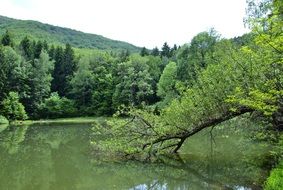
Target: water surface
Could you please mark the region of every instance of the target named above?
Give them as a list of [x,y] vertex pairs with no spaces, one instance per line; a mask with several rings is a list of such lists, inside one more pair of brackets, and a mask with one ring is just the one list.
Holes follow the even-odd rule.
[[267,175],[268,171],[262,167],[265,161],[265,157],[271,149],[269,145],[262,143],[255,143],[250,140],[240,132],[236,132],[232,129],[224,130],[214,130],[212,139],[208,129],[188,140],[182,150],[179,158],[162,157],[165,163],[144,163],[131,161],[125,162],[102,161],[96,158],[90,144],[91,136],[91,124],[47,124],[41,125],[40,124],[29,126],[1,126],[0,135],[0,190],[116,190],[145,190],[149,189],[160,190],[185,190],[190,189],[194,190],[213,189],[236,189],[240,190],[249,189],[261,189],[260,185]]

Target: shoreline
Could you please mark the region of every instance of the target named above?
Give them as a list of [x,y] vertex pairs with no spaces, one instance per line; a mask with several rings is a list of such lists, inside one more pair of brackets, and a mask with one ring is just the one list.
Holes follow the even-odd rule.
[[40,124],[57,123],[94,123],[100,120],[105,119],[105,117],[74,117],[72,118],[65,118],[47,119],[32,120],[18,121],[13,121],[8,124],[12,125],[23,125]]

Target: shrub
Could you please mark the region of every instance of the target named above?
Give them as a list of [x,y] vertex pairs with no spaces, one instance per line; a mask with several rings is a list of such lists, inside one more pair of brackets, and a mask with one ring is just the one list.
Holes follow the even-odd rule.
[[6,124],[10,122],[6,119],[8,118],[3,117],[5,116],[0,115],[0,124]]
[[28,118],[24,108],[23,104],[19,102],[19,97],[17,92],[9,92],[9,93],[8,97],[3,100],[2,105],[3,108],[2,113],[7,119],[11,121],[16,120],[24,120]]
[[283,159],[278,166],[276,168],[272,170],[270,175],[267,180],[265,184],[265,188],[263,189],[268,190],[276,190],[283,189]]
[[76,109],[73,101],[64,97],[61,98],[58,94],[59,93],[52,93],[50,97],[46,99],[45,100],[41,105],[39,109],[41,119],[42,118],[51,118],[70,117],[75,116],[76,112],[77,114],[77,109]]

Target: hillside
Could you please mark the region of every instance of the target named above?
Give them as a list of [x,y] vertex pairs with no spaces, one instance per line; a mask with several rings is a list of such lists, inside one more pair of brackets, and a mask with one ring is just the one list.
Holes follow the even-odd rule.
[[103,50],[125,50],[127,49],[132,52],[136,52],[140,51],[140,48],[128,43],[107,38],[100,35],[86,33],[66,28],[41,23],[36,21],[26,20],[20,20],[9,18],[4,16],[0,16],[0,36],[8,29],[12,34],[13,38],[16,42],[22,39],[26,36],[30,37],[31,39],[38,40],[45,40],[50,43],[58,44],[62,44],[69,43],[73,46],[79,48],[95,48]]

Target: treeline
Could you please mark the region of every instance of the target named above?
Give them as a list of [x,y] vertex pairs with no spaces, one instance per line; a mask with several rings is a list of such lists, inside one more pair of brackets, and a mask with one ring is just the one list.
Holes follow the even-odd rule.
[[[74,54],[74,49],[67,43],[64,47],[51,45],[44,41],[32,41],[26,37],[18,44],[14,44],[9,30],[1,37],[0,58],[0,103],[1,114],[10,120],[32,118],[32,119],[79,116],[111,115],[117,111],[121,105],[137,107],[150,106],[157,111],[169,104],[173,99],[178,98],[184,89],[193,84],[199,72],[205,68],[214,58],[216,44],[220,41],[220,36],[213,30],[200,33],[192,39],[191,43],[178,48],[175,44],[171,49],[166,42],[160,51],[157,47],[150,51],[143,47],[140,54],[130,54],[127,50],[116,53],[104,51],[94,51],[89,55]],[[247,43],[249,37],[231,40],[236,44]]]

